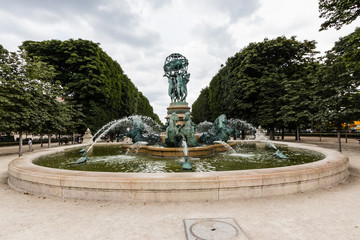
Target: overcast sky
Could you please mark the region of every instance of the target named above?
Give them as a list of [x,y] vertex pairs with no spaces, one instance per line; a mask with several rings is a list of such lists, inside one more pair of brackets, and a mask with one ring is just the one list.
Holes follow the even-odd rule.
[[360,26],[360,19],[338,31],[332,29],[320,32],[318,30],[323,20],[318,18],[318,0],[312,0],[147,0],[102,0],[2,0],[0,14],[0,44],[10,51],[16,51],[18,46],[25,40],[33,40],[38,41],[54,39],[64,40],[81,38],[100,43],[100,47],[112,58],[118,62],[124,71],[141,92],[148,98],[155,111],[163,122],[171,98],[167,95],[168,81],[163,75],[163,66],[165,58],[172,53],[179,53],[185,56],[189,61],[188,71],[191,75],[188,85],[188,93],[187,102],[191,106],[198,96],[202,88],[206,87],[228,57],[232,56],[251,42],[263,41],[265,37],[271,39],[283,35],[287,37],[296,36],[298,40],[315,40],[319,51],[323,52],[332,48],[333,44],[341,37],[353,32],[356,26]]

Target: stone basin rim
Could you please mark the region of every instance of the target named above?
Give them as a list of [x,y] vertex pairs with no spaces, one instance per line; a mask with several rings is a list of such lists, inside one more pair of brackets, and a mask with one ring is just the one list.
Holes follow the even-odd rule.
[[[36,160],[41,157],[62,152],[68,150],[76,148],[81,148],[82,146],[86,146],[86,144],[66,146],[61,148],[42,149],[43,151],[36,153],[31,156],[26,156],[18,157],[12,161],[19,161],[21,165],[30,169],[34,170],[38,168],[44,170],[40,172],[54,174],[54,170],[60,173],[66,173],[67,176],[72,175],[76,176],[80,173],[86,173],[86,175],[94,175],[98,176],[101,174],[109,175],[109,177],[112,177],[120,175],[129,175],[127,176],[135,175],[139,177],[142,175],[149,177],[152,176],[160,176],[164,175],[168,176],[175,175],[182,175],[192,177],[195,175],[214,175],[234,173],[239,173],[237,174],[245,173],[248,177],[249,173],[256,173],[257,176],[261,171],[265,173],[269,171],[274,172],[274,170],[279,170],[279,173],[289,172],[296,171],[300,168],[303,170],[308,170],[308,168],[315,167],[324,161],[328,163],[333,162],[333,159],[326,156],[328,151],[332,151],[336,154],[344,155],[334,150],[326,149],[309,145],[300,145],[297,143],[288,143],[272,141],[273,143],[294,148],[309,150],[321,153],[321,154],[325,155],[325,158],[318,161],[303,164],[280,167],[271,168],[255,169],[251,169],[227,171],[199,172],[187,172],[165,173],[152,173],[118,172],[85,171],[61,169],[54,168],[42,166],[32,163]],[[203,147],[189,147],[189,149],[202,148],[208,148],[212,146],[205,146]],[[241,143],[245,141],[239,140],[234,140],[230,143]],[[182,152],[182,148],[168,148],[177,151]],[[111,143],[107,145],[130,145],[128,144],[111,144]],[[250,143],[256,141],[248,140],[244,140]],[[214,144],[215,147],[221,146],[221,144]],[[155,149],[158,147],[151,146],[151,149]],[[162,150],[165,148],[158,148],[161,149]],[[12,164],[10,162],[9,166]]]
[[237,199],[270,196],[307,191],[330,186],[345,180],[349,174],[348,167],[348,159],[345,155],[334,150],[295,143],[273,142],[277,145],[284,145],[295,148],[311,150],[324,154],[325,158],[315,162],[284,167],[247,170],[204,172],[159,173],[91,172],[59,169],[44,167],[33,164],[32,161],[42,156],[59,152],[69,149],[81,147],[81,145],[70,146],[44,150],[17,158],[9,163],[9,185],[15,189],[29,192],[39,195],[76,199],[123,201],[179,201],[184,200],[188,201],[207,200]]

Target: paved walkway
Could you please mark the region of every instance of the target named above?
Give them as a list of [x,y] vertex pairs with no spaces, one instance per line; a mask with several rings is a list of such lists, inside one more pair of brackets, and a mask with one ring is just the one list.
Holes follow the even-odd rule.
[[[360,240],[360,146],[356,140],[350,139],[348,144],[343,143],[343,152],[350,158],[350,176],[346,181],[336,186],[326,189],[304,193],[276,197],[233,201],[168,203],[124,203],[93,201],[50,199],[15,191],[7,185],[7,165],[16,155],[3,155],[12,148],[0,148],[0,238],[5,240],[20,239],[48,240],[89,239],[103,240],[108,239],[126,239],[186,240],[183,220],[197,218],[233,218],[252,240],[291,240],[295,239],[304,240]],[[318,143],[318,138],[303,138],[302,143],[314,144],[325,147],[336,149],[336,139],[327,138]]]
[[[14,146],[0,147],[0,156],[18,154],[19,148],[19,146],[18,145]],[[32,146],[32,150],[35,151],[43,149],[45,149],[48,147],[48,143],[47,142],[45,143],[44,141],[43,146],[42,148],[41,145],[42,144],[33,144]],[[66,144],[60,145],[57,143],[59,142],[53,142],[55,143],[51,143],[51,148],[58,147],[67,146],[72,144],[64,145]],[[24,154],[29,153],[29,145],[25,144],[24,144],[22,149]]]

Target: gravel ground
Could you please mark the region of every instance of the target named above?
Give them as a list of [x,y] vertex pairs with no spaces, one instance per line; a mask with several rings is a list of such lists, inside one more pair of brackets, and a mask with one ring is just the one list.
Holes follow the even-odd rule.
[[[16,157],[16,147],[0,147],[0,239],[8,240],[17,239],[51,240],[64,239],[128,239],[173,239],[186,240],[183,220],[195,218],[234,218],[251,240],[290,240],[294,239],[325,240],[329,239],[346,240],[360,240],[360,145],[355,139],[350,139],[348,143],[343,143],[343,152],[350,158],[350,176],[346,181],[330,188],[309,192],[276,197],[231,201],[202,202],[162,203],[131,203],[51,199],[13,190],[7,184],[7,164]],[[303,137],[301,143],[312,144],[327,148],[337,149],[336,139],[324,137],[320,143],[319,138]],[[35,145],[35,151],[39,151],[39,146]],[[294,141],[288,137],[285,141]],[[25,146],[25,152],[29,149]]]

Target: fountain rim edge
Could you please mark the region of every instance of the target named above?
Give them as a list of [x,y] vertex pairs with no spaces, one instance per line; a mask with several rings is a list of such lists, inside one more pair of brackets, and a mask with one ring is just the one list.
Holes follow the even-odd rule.
[[36,171],[48,175],[59,174],[68,177],[72,176],[75,177],[87,177],[91,178],[95,176],[99,177],[101,175],[106,178],[127,177],[133,176],[137,178],[142,178],[147,179],[152,178],[156,179],[160,177],[168,177],[185,176],[199,178],[204,178],[221,177],[229,175],[235,175],[239,176],[243,175],[247,177],[251,175],[261,177],[262,175],[275,174],[273,173],[281,174],[292,173],[298,171],[303,171],[312,170],[324,164],[328,167],[332,164],[337,164],[340,159],[348,162],[349,161],[347,156],[335,150],[323,148],[311,145],[305,145],[297,143],[281,142],[274,141],[275,144],[284,145],[290,147],[310,150],[321,153],[326,156],[325,158],[314,162],[296,165],[282,167],[244,170],[223,171],[205,172],[187,172],[165,173],[145,173],[123,172],[105,172],[87,171],[69,170],[52,168],[40,166],[33,163],[36,159],[44,156],[65,151],[71,149],[84,146],[87,144],[83,144],[72,146],[61,147],[52,149],[44,149],[45,151],[36,152],[31,155],[25,155],[16,158],[11,161],[8,166],[8,170],[19,168],[30,171]]

